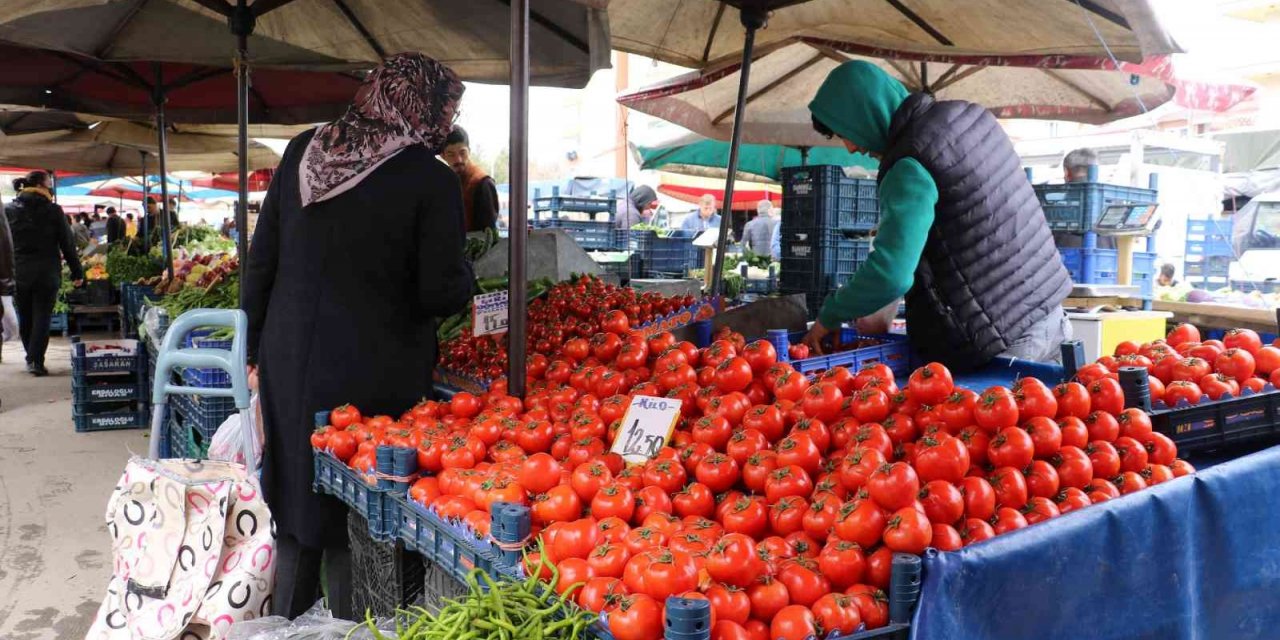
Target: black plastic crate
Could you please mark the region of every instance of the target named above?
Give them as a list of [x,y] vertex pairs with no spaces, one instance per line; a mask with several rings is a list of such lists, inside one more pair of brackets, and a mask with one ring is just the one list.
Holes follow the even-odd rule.
[[371,612],[374,616],[385,617],[394,614],[397,609],[419,602],[422,598],[424,582],[424,565],[420,558],[407,550],[400,541],[380,542],[370,537],[369,526],[365,519],[353,511],[348,512],[348,529],[351,551],[353,612]]
[[837,230],[808,228],[785,225],[781,228],[781,274],[806,273],[813,277],[825,277],[848,278],[865,262],[871,251],[871,241],[864,237],[850,237]]
[[132,379],[103,379],[99,381],[93,378],[82,380],[73,378],[72,391],[72,398],[75,403],[89,403],[135,401],[145,400],[146,396],[142,381],[137,374],[131,374]]
[[88,280],[85,285],[85,304],[92,306],[108,306],[115,303],[114,296],[115,292],[108,280]]
[[586,250],[611,250],[617,248],[613,224],[612,220],[600,221],[590,221],[572,220],[561,218],[537,220],[533,222],[534,228],[560,228],[568,235],[582,248]]
[[468,589],[446,570],[425,557],[422,561],[424,573],[421,605],[433,613],[437,613],[444,604],[444,600],[464,597],[468,593]]
[[786,218],[797,226],[849,231],[871,231],[879,224],[878,186],[875,180],[845,177],[842,167],[831,165],[807,165],[798,167],[786,167],[782,169],[782,208],[786,213]]
[[1092,182],[1073,182],[1053,185],[1034,185],[1034,189],[1039,200],[1051,229],[1055,231],[1079,232],[1090,231],[1106,208],[1115,204],[1157,204],[1157,190]]
[[610,197],[572,196],[560,196],[558,187],[553,187],[551,197],[543,197],[539,190],[535,190],[533,201],[534,219],[543,218],[542,213],[551,213],[553,217],[557,217],[560,212],[591,213],[594,220],[594,214],[609,213],[611,217],[616,214],[618,201],[616,193],[612,192]]
[[1271,438],[1280,435],[1280,391],[1269,385],[1261,392],[1255,394],[1246,390],[1238,398],[1228,398],[1212,401],[1205,397],[1196,405],[1181,404],[1171,409],[1159,404],[1150,412],[1154,430],[1166,435],[1176,442],[1180,454],[1215,449],[1234,444]]
[[633,255],[632,264],[632,276],[637,278],[646,277],[683,277],[690,269],[703,268],[705,261],[704,251],[692,245],[695,235],[689,232],[675,230],[666,235],[652,230],[631,230],[628,245]]
[[121,402],[117,403],[73,403],[72,416],[75,432],[82,432],[142,428],[149,425],[150,414],[146,403],[138,402]]

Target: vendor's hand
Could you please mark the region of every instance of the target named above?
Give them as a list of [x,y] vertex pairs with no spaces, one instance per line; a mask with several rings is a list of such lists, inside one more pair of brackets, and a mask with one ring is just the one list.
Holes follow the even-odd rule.
[[810,348],[811,355],[822,355],[823,353],[821,342],[831,331],[820,323],[822,322],[815,321],[810,329],[801,342]]
[[867,316],[856,319],[855,324],[858,334],[865,336],[888,334],[891,327],[889,323],[886,322],[884,316],[878,315]]
[[83,287],[85,282],[84,279],[78,279],[73,281],[73,286],[77,288]]

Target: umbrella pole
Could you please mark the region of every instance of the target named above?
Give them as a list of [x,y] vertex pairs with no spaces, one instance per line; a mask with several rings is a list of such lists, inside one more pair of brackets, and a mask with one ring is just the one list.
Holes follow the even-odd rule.
[[729,230],[732,224],[732,208],[736,174],[738,167],[739,155],[754,44],[755,32],[765,24],[766,13],[758,8],[744,6],[740,11],[741,22],[746,29],[738,93],[736,103],[727,170],[723,210],[711,280],[710,295],[714,297],[719,295],[722,287],[722,273]]
[[[237,236],[236,244],[241,282],[244,281],[246,267],[248,260],[248,232],[247,215],[248,193],[248,131],[247,126],[248,116],[249,85],[248,48],[247,38],[253,32],[255,24],[254,15],[245,0],[238,1],[229,18],[229,23],[232,33],[237,37],[237,54],[236,61],[238,136],[238,196],[235,217]],[[242,286],[240,290],[241,294],[241,306],[243,309],[246,288]]]
[[167,137],[164,106],[165,98],[160,66],[156,65],[156,86],[153,93],[153,99],[156,109],[156,123],[159,152],[159,169],[161,181],[160,226],[162,233],[161,243],[162,255],[170,281],[174,276],[174,271],[171,244],[171,231],[170,227],[168,185],[166,164],[167,156]]
[[527,219],[527,169],[528,147],[527,143],[529,68],[528,60],[529,44],[529,0],[510,0],[510,134],[509,173],[510,179],[509,212],[508,387],[510,395],[523,398],[526,388],[526,342],[527,308],[526,245],[528,232]]
[[142,239],[142,245],[145,251],[149,252],[150,248],[149,243],[149,227],[145,207],[146,199],[149,195],[149,189],[146,156],[146,152],[140,150],[142,174],[142,182],[143,196],[142,205],[143,207],[138,224]]
[[800,146],[799,149],[801,160],[801,166],[808,166],[808,160],[811,147],[807,146]]

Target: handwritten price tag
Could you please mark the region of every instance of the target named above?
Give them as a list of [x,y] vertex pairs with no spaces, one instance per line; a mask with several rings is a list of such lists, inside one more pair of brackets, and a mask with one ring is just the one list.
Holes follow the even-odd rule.
[[477,336],[504,333],[508,330],[508,292],[504,290],[475,296],[473,300],[473,316],[472,320],[473,334]]
[[628,463],[642,463],[655,457],[669,438],[680,415],[681,400],[646,396],[635,396],[622,420],[623,426],[613,444],[612,451],[621,455]]

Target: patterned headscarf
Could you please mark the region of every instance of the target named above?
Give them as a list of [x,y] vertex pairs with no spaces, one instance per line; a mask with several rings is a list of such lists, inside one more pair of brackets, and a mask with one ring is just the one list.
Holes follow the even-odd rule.
[[450,68],[420,53],[401,53],[388,58],[370,73],[358,91],[349,109],[340,119],[319,128],[305,150],[301,164],[300,195],[303,206],[331,198],[352,188],[384,162],[406,147],[421,143],[434,153],[439,152],[452,128],[457,105],[464,91],[463,83]]

